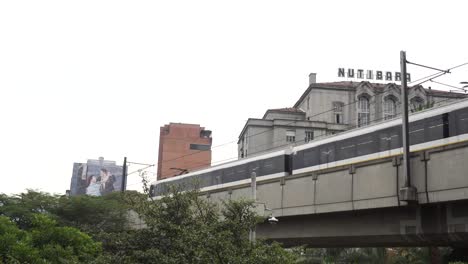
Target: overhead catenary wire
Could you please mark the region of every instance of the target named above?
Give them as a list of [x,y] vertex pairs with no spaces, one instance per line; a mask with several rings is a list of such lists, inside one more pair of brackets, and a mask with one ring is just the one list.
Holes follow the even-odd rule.
[[447,69],[447,70],[442,72],[438,72],[422,78],[416,80],[408,83],[410,84],[414,84],[412,83],[418,82],[422,80],[427,79],[427,80],[421,82],[415,85],[420,85],[426,82],[434,79],[444,75],[448,73],[446,72],[450,73],[451,70],[464,66],[468,64],[468,62],[466,62],[461,64],[460,64]]
[[453,88],[460,90],[465,91],[466,94],[466,89],[458,87],[451,85],[436,81],[432,80],[430,81],[444,86],[445,86]]

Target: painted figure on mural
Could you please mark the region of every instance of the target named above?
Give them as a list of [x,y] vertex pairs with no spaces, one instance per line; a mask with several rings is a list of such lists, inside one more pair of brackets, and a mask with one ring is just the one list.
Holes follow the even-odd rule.
[[100,189],[101,195],[106,194],[110,192],[114,191],[114,186],[115,178],[107,169],[103,168],[100,170],[100,174],[101,180]]
[[101,186],[100,177],[96,175],[92,175],[89,180],[89,183],[86,189],[86,193],[87,195],[96,196],[100,196],[101,194],[100,188]]

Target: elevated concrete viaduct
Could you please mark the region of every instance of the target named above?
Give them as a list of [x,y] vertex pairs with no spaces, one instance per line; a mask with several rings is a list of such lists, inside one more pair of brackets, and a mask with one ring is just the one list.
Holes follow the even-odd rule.
[[[257,182],[257,198],[259,213],[267,216],[271,213],[280,220],[277,225],[261,224],[257,227],[257,237],[278,241],[290,246],[306,244],[315,247],[411,246],[442,245],[468,246],[468,142],[449,144],[411,154],[412,184],[418,189],[418,203],[408,204],[398,198],[398,189],[403,186],[401,159],[399,155],[336,167],[329,166],[313,172],[266,180]],[[208,193],[204,193],[210,200],[217,201],[224,199],[251,198],[251,191],[249,183],[228,188],[212,190]]]

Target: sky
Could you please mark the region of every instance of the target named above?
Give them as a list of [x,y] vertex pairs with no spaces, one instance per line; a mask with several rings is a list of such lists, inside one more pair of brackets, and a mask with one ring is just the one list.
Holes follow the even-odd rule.
[[[405,50],[409,61],[444,69],[468,62],[467,1],[309,1],[242,0],[232,1],[186,1],[58,0],[0,1],[0,193],[19,193],[28,188],[60,194],[69,189],[73,163],[101,157],[121,164],[125,156],[132,162],[152,164],[157,163],[159,127],[172,122],[200,124],[213,132],[213,162],[237,157],[237,139],[248,117],[260,118],[268,108],[292,107],[307,87],[309,73],[317,72],[317,82],[342,81],[336,74],[339,67],[371,70],[400,71],[400,51]],[[468,66],[458,68],[436,81],[459,87],[461,81],[468,81]],[[413,80],[434,73],[434,70],[408,66]],[[128,189],[140,189],[138,172],[128,177]],[[426,83],[434,89],[449,90],[445,85]],[[129,172],[139,169],[138,165],[130,165]],[[154,168],[149,175],[154,178]]]

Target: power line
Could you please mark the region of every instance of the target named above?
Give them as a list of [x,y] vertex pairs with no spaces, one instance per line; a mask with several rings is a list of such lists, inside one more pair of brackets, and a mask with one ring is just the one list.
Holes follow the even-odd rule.
[[434,79],[444,75],[448,73],[452,73],[450,71],[457,68],[461,67],[468,64],[468,62],[466,62],[452,67],[447,69],[446,71],[440,70],[438,70],[443,72],[441,72],[435,73],[425,77],[424,77],[409,83],[411,84],[418,81],[423,80],[427,78],[430,78],[417,84],[415,86],[420,85],[428,81],[430,81]]
[[424,65],[411,62],[410,62],[406,60],[406,63],[414,65],[421,67],[430,69],[439,71],[441,72],[450,73],[450,70],[443,70],[436,68]]
[[452,85],[447,84],[432,80],[430,81],[441,85],[442,85],[453,88],[464,91],[466,94],[466,89],[457,87]]

